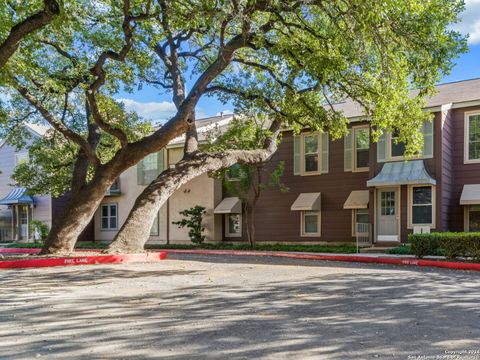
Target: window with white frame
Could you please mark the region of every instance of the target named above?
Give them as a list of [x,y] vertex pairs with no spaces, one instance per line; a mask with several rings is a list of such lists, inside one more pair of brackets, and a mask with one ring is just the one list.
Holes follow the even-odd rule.
[[358,234],[356,233],[360,233],[363,234],[368,233],[369,229],[369,209],[367,208],[365,209],[356,209],[352,210],[353,218],[352,225],[353,223],[352,235],[354,236]]
[[319,173],[319,163],[320,155],[319,148],[320,150],[319,143],[319,139],[318,134],[309,134],[303,136],[303,171],[305,174],[312,173]]
[[465,140],[464,159],[466,163],[471,162],[480,162],[480,111],[475,113],[466,113],[465,118]]
[[[385,133],[379,137],[377,145],[377,161],[379,162],[404,160],[404,155],[406,148],[405,143],[398,141],[399,135],[398,129],[391,133]],[[426,121],[423,123],[422,130],[424,143],[422,151],[414,158],[433,158],[434,154],[434,123],[431,121]]]
[[118,222],[118,206],[115,202],[115,204],[103,204],[101,207],[101,230],[117,230]]
[[480,205],[471,205],[466,207],[466,222],[465,231],[472,232],[480,232]]
[[355,144],[354,153],[354,171],[367,171],[369,167],[369,154],[370,140],[369,138],[370,134],[368,125],[363,127],[357,127],[353,129],[354,133],[354,146]]
[[301,236],[305,237],[314,236],[320,236],[321,230],[321,224],[320,211],[301,211]]
[[410,186],[410,222],[412,226],[417,225],[434,225],[434,190],[432,186],[426,185],[428,186]]
[[242,233],[242,218],[241,214],[226,214],[225,217],[225,236],[228,237],[240,237]]
[[160,152],[147,155],[146,157],[137,164],[137,183],[140,185],[148,185],[163,171],[164,167],[163,156],[164,152],[160,150]]

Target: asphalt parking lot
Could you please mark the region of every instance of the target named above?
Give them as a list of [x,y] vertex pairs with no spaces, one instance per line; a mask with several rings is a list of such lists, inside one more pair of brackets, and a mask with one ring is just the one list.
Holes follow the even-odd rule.
[[109,265],[0,271],[0,359],[347,359],[480,359],[480,273],[438,269],[262,258],[176,254],[161,262],[148,264]]

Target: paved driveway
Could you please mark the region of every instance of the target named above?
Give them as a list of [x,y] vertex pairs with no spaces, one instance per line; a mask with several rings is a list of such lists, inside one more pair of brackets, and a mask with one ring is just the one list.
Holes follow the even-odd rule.
[[[480,273],[442,270],[300,261],[283,259],[180,255],[171,255],[170,259],[160,263],[18,270],[1,270],[0,275],[0,359],[260,359],[421,359],[480,359]],[[472,353],[452,357],[437,357],[467,350]]]

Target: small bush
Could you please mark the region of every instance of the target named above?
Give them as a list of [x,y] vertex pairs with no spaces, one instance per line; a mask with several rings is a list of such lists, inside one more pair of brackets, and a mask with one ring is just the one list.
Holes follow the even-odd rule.
[[406,244],[401,244],[403,245],[398,246],[387,251],[387,253],[391,254],[402,255],[409,255],[414,254],[410,245]]
[[454,259],[458,257],[471,257],[475,260],[480,260],[480,233],[476,232],[465,233],[463,232],[436,232],[438,233],[424,234],[409,234],[409,240],[413,253],[419,258],[429,255],[443,255],[450,259]]
[[202,224],[203,220],[203,217],[206,213],[206,208],[202,206],[197,206],[181,211],[180,215],[184,216],[183,220],[175,222],[172,222],[172,224],[176,225],[180,228],[186,227],[189,228],[188,234],[192,242],[196,244],[200,244],[204,242],[205,236],[202,234],[205,229]]

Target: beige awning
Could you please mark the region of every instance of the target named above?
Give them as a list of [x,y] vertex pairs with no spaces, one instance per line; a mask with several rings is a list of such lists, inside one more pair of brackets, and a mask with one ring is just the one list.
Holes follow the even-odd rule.
[[292,211],[299,211],[320,210],[321,208],[321,193],[301,193],[292,205],[291,208]]
[[356,190],[351,192],[346,201],[344,204],[344,209],[364,209],[368,208],[369,198],[369,191],[367,190]]
[[214,210],[215,215],[216,214],[239,214],[242,212],[240,199],[237,197],[227,197],[229,198],[224,198],[216,207]]
[[460,205],[479,205],[480,203],[480,184],[472,184],[470,185],[464,185],[460,200]]

